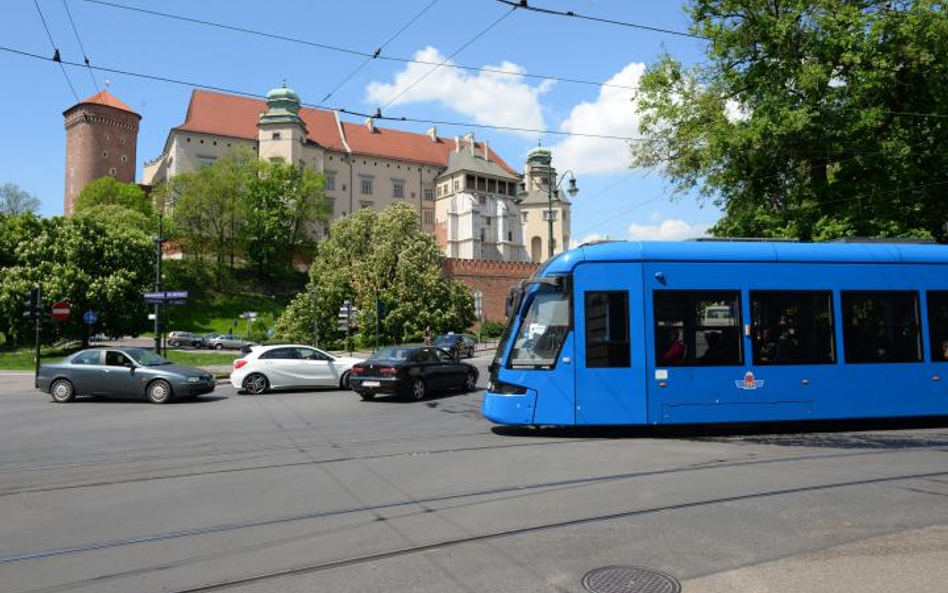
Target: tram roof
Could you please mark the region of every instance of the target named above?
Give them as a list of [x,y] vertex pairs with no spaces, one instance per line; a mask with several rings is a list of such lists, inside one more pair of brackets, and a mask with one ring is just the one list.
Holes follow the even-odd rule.
[[657,261],[670,262],[724,262],[821,263],[858,264],[862,263],[889,264],[948,264],[948,246],[933,244],[866,243],[811,243],[740,241],[639,242],[630,241],[617,241],[580,246],[557,256],[543,268],[542,274],[566,273],[582,262],[618,262],[622,261],[641,262]]

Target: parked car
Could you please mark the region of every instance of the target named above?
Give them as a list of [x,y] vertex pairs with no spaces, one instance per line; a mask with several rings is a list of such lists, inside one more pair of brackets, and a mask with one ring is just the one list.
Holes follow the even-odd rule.
[[474,366],[460,361],[446,350],[434,347],[410,347],[394,346],[382,348],[367,361],[354,365],[351,370],[350,385],[364,400],[371,400],[378,394],[395,394],[415,400],[423,400],[429,393],[453,389],[472,391],[477,387],[478,371]]
[[433,340],[433,346],[446,350],[458,358],[465,357],[474,357],[475,341],[468,336],[461,334],[450,333],[438,336]]
[[230,376],[231,384],[236,388],[252,394],[260,394],[272,389],[311,387],[336,387],[348,390],[350,370],[353,365],[364,360],[359,358],[337,357],[318,349],[303,345],[273,345],[271,346],[252,346],[250,353],[234,362],[234,370]]
[[37,381],[38,388],[51,395],[54,402],[63,403],[74,400],[76,396],[89,395],[129,399],[146,399],[152,403],[161,404],[174,399],[194,397],[214,391],[217,382],[210,373],[201,369],[177,365],[168,361],[148,350],[137,348],[99,348],[79,351],[58,363],[45,363],[41,366]]
[[214,334],[205,338],[205,341],[208,348],[213,348],[218,350],[227,349],[241,349],[245,347],[255,345],[250,341],[230,334],[226,335]]
[[205,345],[205,341],[203,337],[199,335],[190,332],[172,331],[167,335],[167,342],[168,346],[173,347],[185,346],[199,348],[203,348]]

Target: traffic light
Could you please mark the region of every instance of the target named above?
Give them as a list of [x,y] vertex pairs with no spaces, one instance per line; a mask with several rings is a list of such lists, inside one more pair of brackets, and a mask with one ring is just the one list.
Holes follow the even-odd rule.
[[41,315],[42,311],[41,293],[39,288],[32,288],[25,296],[24,305],[23,318],[36,321]]

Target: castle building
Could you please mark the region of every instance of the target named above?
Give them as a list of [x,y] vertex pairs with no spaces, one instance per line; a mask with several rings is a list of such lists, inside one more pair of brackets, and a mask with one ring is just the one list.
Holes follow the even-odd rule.
[[[552,165],[552,153],[547,147],[536,147],[529,152],[524,170],[522,200],[520,204],[523,231],[531,261],[538,263],[546,260],[549,253],[549,217],[553,218],[553,253],[556,254],[568,249],[570,236],[570,204],[565,192],[557,187],[557,171]],[[549,206],[552,194],[552,208]]]
[[107,91],[103,90],[67,109],[63,114],[66,133],[66,151],[64,215],[73,213],[75,199],[87,184],[102,177],[111,176],[120,181],[130,183],[135,181],[137,135],[141,116]]
[[[546,226],[542,226],[546,199],[545,189],[528,181],[522,198],[521,176],[483,142],[472,136],[443,138],[434,127],[422,134],[378,127],[371,117],[361,124],[341,120],[337,111],[301,107],[300,96],[285,86],[269,91],[266,101],[205,90],[193,90],[184,123],[169,131],[161,156],[145,164],[143,184],[151,185],[211,163],[235,146],[248,146],[262,159],[294,163],[326,174],[325,192],[333,220],[362,208],[383,209],[394,203],[408,203],[417,211],[424,231],[433,234],[448,257],[505,262],[531,262],[525,237],[540,240],[539,262],[546,258]],[[568,244],[568,202],[558,192],[556,202],[559,214],[557,250]],[[526,170],[545,165],[539,161]],[[542,193],[542,209],[537,196]]]

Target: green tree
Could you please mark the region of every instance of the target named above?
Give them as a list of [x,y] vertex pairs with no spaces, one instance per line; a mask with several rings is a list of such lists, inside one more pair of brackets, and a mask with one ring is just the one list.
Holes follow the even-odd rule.
[[38,198],[15,184],[11,183],[6,183],[0,186],[0,214],[14,216],[26,213],[35,213],[41,203]]
[[149,237],[157,234],[157,217],[149,217],[138,211],[114,204],[104,204],[86,208],[76,213],[75,217],[91,220],[103,226],[113,225],[136,230]]
[[323,193],[325,176],[310,169],[301,168],[291,164],[260,162],[256,172],[249,181],[245,198],[242,205],[244,224],[241,230],[247,259],[261,274],[280,275],[291,271],[294,255],[308,255],[318,221],[328,218]]
[[122,183],[111,177],[102,177],[86,185],[75,200],[74,211],[78,213],[97,206],[112,205],[120,206],[141,213],[150,219],[155,216],[155,211],[152,203],[138,185],[133,183]]
[[314,311],[312,291],[316,291],[315,313],[318,318],[321,343],[335,342],[341,337],[337,327],[337,314],[345,299],[350,299],[360,313],[355,332],[357,340],[364,344],[374,343],[376,294],[384,304],[385,312],[379,329],[384,343],[396,343],[419,339],[427,325],[435,332],[462,331],[475,321],[472,295],[466,285],[444,277],[442,265],[444,256],[432,237],[421,230],[416,211],[406,204],[397,204],[380,213],[366,208],[335,222],[328,238],[318,244],[306,292],[298,294],[276,324],[278,340],[312,341]]
[[693,32],[707,37],[707,61],[687,68],[666,53],[643,75],[636,100],[644,141],[633,146],[634,166],[659,166],[679,193],[695,192],[724,209],[725,215],[712,230],[715,235],[777,237],[821,240],[844,236],[930,236],[946,240],[948,169],[948,122],[943,115],[948,107],[948,13],[944,2],[933,0],[789,0],[781,3],[759,0],[694,0],[689,6]]
[[173,203],[173,216],[176,232],[176,239],[188,254],[200,257],[209,256],[220,266],[227,264],[234,269],[236,256],[243,250],[240,241],[240,230],[244,224],[244,209],[242,204],[246,202],[249,183],[257,176],[259,164],[255,154],[248,146],[231,149],[211,165],[205,166],[194,172],[176,176],[157,189],[158,196]]
[[147,312],[141,296],[149,287],[153,276],[154,253],[150,239],[137,230],[121,226],[103,224],[84,217],[59,218],[43,223],[41,232],[17,243],[13,264],[0,269],[0,330],[9,337],[21,338],[29,331],[21,317],[23,296],[32,286],[41,285],[46,306],[61,299],[70,302],[75,313],[68,322],[51,324],[45,334],[47,340],[58,338],[82,339],[85,344],[87,328],[82,323],[82,313],[91,309],[98,313],[100,319],[95,329],[109,335],[136,335],[147,328]]

